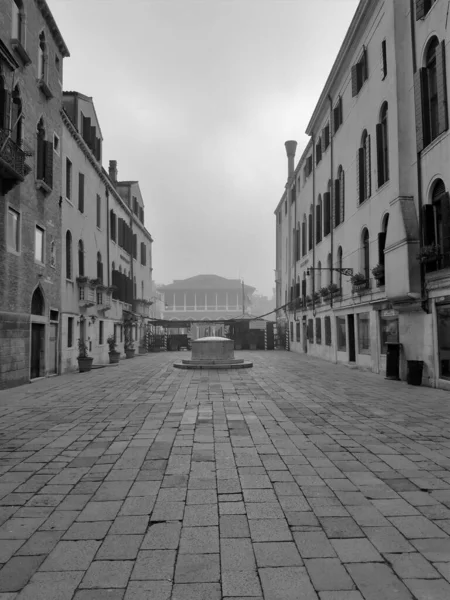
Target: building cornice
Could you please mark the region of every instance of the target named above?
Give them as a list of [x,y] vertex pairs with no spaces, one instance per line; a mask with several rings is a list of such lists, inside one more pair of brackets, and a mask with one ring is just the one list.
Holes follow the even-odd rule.
[[70,53],[66,44],[59,29],[48,5],[46,0],[36,0],[37,5],[41,13],[44,18],[51,33],[63,57],[69,57]]
[[321,114],[325,102],[328,103],[328,95],[330,95],[334,84],[342,68],[348,59],[349,55],[352,55],[359,37],[362,26],[366,24],[368,18],[375,10],[378,4],[378,0],[360,0],[359,4],[337,56],[331,70],[307,127],[305,132],[309,135],[312,135],[317,120]]
[[138,226],[150,243],[152,243],[153,239],[150,233],[135,217],[132,211],[126,204],[117,191],[109,178],[104,172],[101,164],[96,160],[88,146],[63,108],[59,110],[64,124],[71,135],[102,181],[110,194],[112,194],[121,207],[132,219],[134,224]]

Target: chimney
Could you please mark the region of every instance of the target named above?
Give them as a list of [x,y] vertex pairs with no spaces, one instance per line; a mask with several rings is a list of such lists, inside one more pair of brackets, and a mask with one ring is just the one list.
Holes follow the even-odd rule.
[[288,158],[288,179],[290,180],[293,176],[295,167],[294,163],[296,150],[297,146],[297,142],[292,140],[285,142],[286,153]]
[[115,184],[117,183],[118,170],[117,167],[117,161],[115,160],[110,160],[109,163],[109,176],[112,182]]

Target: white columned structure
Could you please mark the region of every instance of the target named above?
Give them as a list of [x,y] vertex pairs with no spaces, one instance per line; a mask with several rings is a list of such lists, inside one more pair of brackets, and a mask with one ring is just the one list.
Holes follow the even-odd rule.
[[226,310],[228,313],[228,292],[226,292]]
[[197,308],[197,305],[196,292],[194,292],[194,309],[196,312]]
[[184,293],[184,310],[186,313],[186,293]]

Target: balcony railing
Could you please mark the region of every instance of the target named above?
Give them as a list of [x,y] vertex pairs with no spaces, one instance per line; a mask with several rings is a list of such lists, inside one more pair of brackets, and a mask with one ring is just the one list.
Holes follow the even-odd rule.
[[25,163],[25,153],[8,135],[8,130],[0,129],[0,174],[3,178],[16,181],[23,181],[28,172],[28,168]]

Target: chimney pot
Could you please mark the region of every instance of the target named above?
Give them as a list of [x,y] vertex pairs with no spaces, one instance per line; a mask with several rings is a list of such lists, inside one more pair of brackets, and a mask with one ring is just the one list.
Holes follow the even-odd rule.
[[288,178],[291,178],[293,176],[295,168],[294,162],[297,145],[297,141],[290,140],[285,142],[285,146],[286,152],[288,159]]
[[115,160],[110,160],[109,163],[109,176],[111,180],[113,183],[117,183],[118,172],[117,165],[117,161]]

